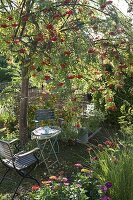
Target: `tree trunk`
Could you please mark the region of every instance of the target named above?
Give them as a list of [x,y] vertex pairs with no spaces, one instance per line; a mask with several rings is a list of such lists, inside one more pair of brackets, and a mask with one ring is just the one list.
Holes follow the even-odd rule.
[[23,66],[22,69],[22,76],[21,89],[20,102],[20,106],[19,123],[19,135],[21,144],[24,145],[28,140],[28,124],[27,120],[28,112],[28,95],[29,81],[28,72],[28,68],[27,66]]

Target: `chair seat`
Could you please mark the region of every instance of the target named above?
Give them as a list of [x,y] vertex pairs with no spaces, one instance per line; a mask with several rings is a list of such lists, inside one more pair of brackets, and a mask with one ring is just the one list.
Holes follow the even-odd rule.
[[[35,155],[35,151],[36,153],[39,149],[40,148],[35,148],[31,150],[26,152],[24,151],[14,154],[15,150],[19,150],[18,149],[15,143],[18,142],[18,139],[15,139],[11,141],[6,141],[0,140],[0,160],[5,167],[7,168],[3,176],[0,180],[0,185],[3,182],[6,176],[12,168],[13,171],[13,169],[22,177],[17,186],[15,190],[11,199],[12,200],[14,200],[17,191],[25,178],[28,178],[35,181],[38,185],[40,185],[39,181],[32,176],[30,174],[32,170],[34,170],[37,165],[39,160],[38,159]],[[27,168],[29,167],[30,169]]]
[[20,170],[24,169],[37,162],[37,161],[36,157],[32,154],[27,155],[23,157],[19,157],[16,153],[13,157],[14,158],[14,166],[13,164],[12,159],[8,160],[10,159],[2,159],[3,162],[8,166],[12,168],[14,168],[14,167],[15,164],[15,168],[18,170]]

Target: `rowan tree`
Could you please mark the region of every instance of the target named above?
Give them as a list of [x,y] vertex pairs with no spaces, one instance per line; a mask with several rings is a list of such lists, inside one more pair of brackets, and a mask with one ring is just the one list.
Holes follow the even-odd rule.
[[[123,88],[125,76],[127,75],[131,76],[131,66],[133,65],[132,54],[132,18],[126,16],[114,6],[112,0],[86,1],[73,0],[53,1],[34,0],[12,1],[8,1],[1,1],[0,10],[0,16],[1,20],[0,25],[0,35],[1,53],[7,58],[9,63],[19,66],[21,78],[21,89],[19,123],[20,139],[23,144],[28,138],[27,129],[28,93],[29,80],[33,81],[39,85],[45,82],[45,87],[47,87],[50,92],[56,92],[71,95],[76,90],[88,91],[94,93],[94,97],[100,94],[104,100],[104,105],[107,110],[116,111],[116,106],[114,100],[114,96],[117,89]],[[128,13],[132,14],[132,2],[130,0]]]

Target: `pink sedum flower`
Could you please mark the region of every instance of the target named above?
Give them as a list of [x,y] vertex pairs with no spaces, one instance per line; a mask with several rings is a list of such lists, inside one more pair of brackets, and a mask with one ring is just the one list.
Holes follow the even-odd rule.
[[73,165],[78,168],[82,168],[83,167],[80,163],[77,163]]

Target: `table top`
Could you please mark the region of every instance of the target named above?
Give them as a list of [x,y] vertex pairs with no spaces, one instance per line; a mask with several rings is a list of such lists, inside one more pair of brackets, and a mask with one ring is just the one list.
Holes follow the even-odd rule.
[[31,138],[32,139],[49,139],[56,136],[61,132],[61,128],[56,126],[45,126],[43,127],[39,127],[32,131]]

